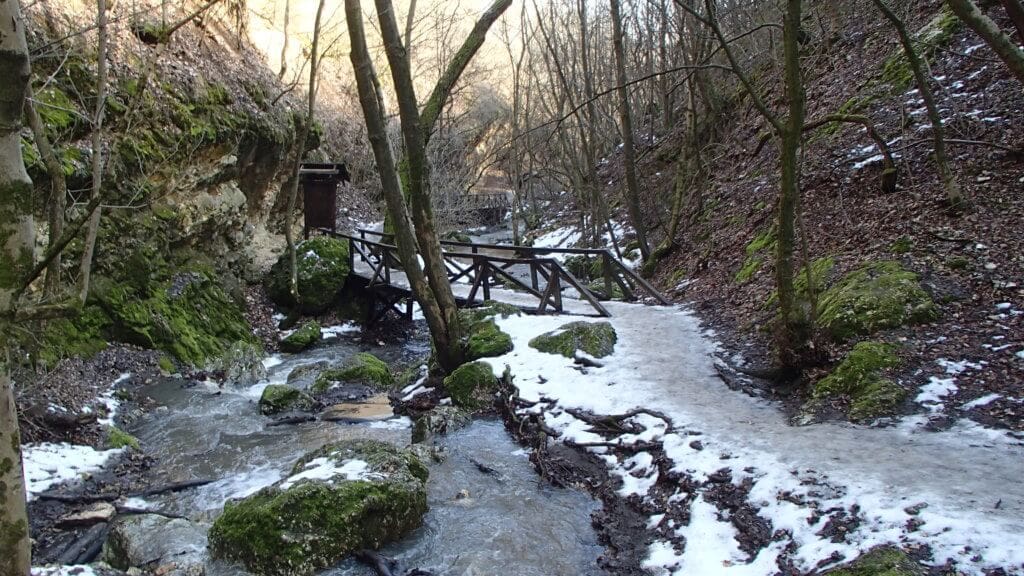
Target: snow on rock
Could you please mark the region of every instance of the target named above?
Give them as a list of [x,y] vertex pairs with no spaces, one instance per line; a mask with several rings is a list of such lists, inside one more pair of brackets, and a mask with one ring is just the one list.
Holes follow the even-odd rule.
[[[883,543],[931,547],[933,566],[952,561],[962,573],[979,576],[996,566],[1020,570],[1024,565],[1024,445],[1009,434],[962,420],[943,433],[924,428],[927,416],[911,417],[898,427],[874,428],[837,423],[792,427],[777,405],[729,389],[716,375],[713,355],[720,350],[692,313],[674,308],[607,302],[618,337],[614,353],[603,359],[605,366],[581,370],[568,359],[531,349],[527,341],[566,323],[561,316],[513,316],[495,319],[501,329],[512,336],[514,349],[502,357],[486,359],[498,375],[509,365],[522,399],[538,403],[525,411],[544,414],[545,423],[565,440],[579,444],[660,442],[673,472],[690,475],[696,495],[678,489],[668,502],[690,502],[690,524],[659,533],[644,565],[665,574],[772,574],[781,554],[802,570],[811,570],[823,562],[837,563]],[[734,485],[748,486],[747,501],[781,538],[768,544],[749,559],[740,549],[729,517],[704,496],[725,467]],[[649,453],[641,450],[619,458],[602,445],[586,448],[606,462],[613,477],[622,478],[620,493],[651,499],[659,474]],[[653,408],[672,420],[671,424],[645,413],[630,419],[644,431],[611,439],[598,435],[566,410],[574,408],[600,414],[621,414],[637,407]],[[824,529],[837,513],[856,519],[844,540],[834,543]],[[943,361],[944,379],[952,380],[966,369],[981,369],[981,363]],[[701,543],[676,550],[681,541]],[[934,390],[935,398],[944,398],[943,390]]]
[[281,489],[286,490],[302,480],[330,480],[339,477],[349,480],[362,480],[380,478],[384,477],[378,473],[370,472],[368,463],[362,460],[356,459],[345,460],[340,466],[330,457],[321,457],[312,460],[306,464],[303,471],[288,478],[280,485]]
[[122,449],[98,451],[88,446],[78,446],[66,443],[42,443],[25,445],[22,451],[28,495],[29,500],[33,500],[36,495],[59,483],[78,478],[85,474],[95,473],[102,469],[111,457],[121,453]]
[[66,565],[64,566],[40,567],[31,567],[31,576],[97,576],[92,567],[87,565]]

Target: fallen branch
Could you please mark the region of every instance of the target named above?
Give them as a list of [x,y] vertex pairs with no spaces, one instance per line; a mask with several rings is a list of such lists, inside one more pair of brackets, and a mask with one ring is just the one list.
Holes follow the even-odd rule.
[[120,494],[85,494],[73,495],[57,493],[50,493],[44,492],[35,495],[37,499],[45,501],[54,501],[69,504],[87,504],[101,502],[111,502],[120,498]]
[[109,526],[105,523],[101,523],[93,526],[64,550],[56,560],[56,564],[63,565],[79,565],[88,563],[94,559],[99,553],[106,538]]
[[189,520],[186,516],[169,513],[143,508],[139,508],[117,505],[114,507],[119,515],[152,515],[164,517],[172,519],[176,519]]
[[490,475],[500,476],[500,472],[496,469],[485,464],[474,458],[470,457],[470,462],[474,464],[480,472]]
[[303,414],[294,416],[286,417],[274,420],[268,423],[267,426],[271,427],[287,425],[291,425],[314,421],[316,420],[315,416],[308,414]]
[[216,480],[210,479],[203,479],[199,480],[190,480],[171,484],[157,488],[148,489],[139,493],[131,494],[132,497],[148,497],[170,493],[174,493],[197,487],[203,486],[214,482]]

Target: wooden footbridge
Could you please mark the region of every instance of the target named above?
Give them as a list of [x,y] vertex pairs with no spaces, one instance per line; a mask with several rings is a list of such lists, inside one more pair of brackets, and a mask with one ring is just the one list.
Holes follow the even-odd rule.
[[[550,248],[442,241],[443,257],[458,304],[463,307],[472,307],[492,299],[516,305],[528,313],[562,313],[568,311],[563,294],[578,301],[602,318],[611,316],[592,287],[577,279],[560,261],[559,256],[580,256],[600,260],[603,277],[599,282],[606,299],[616,296],[625,301],[636,301],[638,293],[643,293],[662,304],[670,303],[648,283],[612,255],[607,249]],[[398,252],[390,234],[361,229],[348,234],[319,228],[321,233],[348,240],[351,275],[360,279],[374,298],[374,305],[368,321],[372,323],[391,310],[403,316],[411,317],[413,300],[408,281],[399,263]],[[578,305],[573,311],[579,313]]]

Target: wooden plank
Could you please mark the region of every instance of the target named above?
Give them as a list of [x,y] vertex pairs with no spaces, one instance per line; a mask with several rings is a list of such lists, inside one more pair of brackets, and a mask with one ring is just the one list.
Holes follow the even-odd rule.
[[573,275],[558,264],[557,261],[552,260],[554,273],[556,273],[559,278],[564,277],[567,283],[579,292],[582,298],[588,302],[602,317],[610,317],[611,315],[590,291],[579,282]]

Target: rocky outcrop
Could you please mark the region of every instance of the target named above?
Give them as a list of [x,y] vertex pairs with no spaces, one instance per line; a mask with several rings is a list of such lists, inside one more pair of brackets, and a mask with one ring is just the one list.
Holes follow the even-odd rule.
[[378,441],[359,440],[332,444],[305,456],[296,463],[289,477],[243,500],[227,503],[224,512],[209,531],[209,548],[212,556],[238,562],[252,573],[269,576],[307,575],[335,564],[351,552],[365,548],[375,549],[406,534],[420,525],[427,506],[425,483],[428,476],[427,467],[412,453]]

